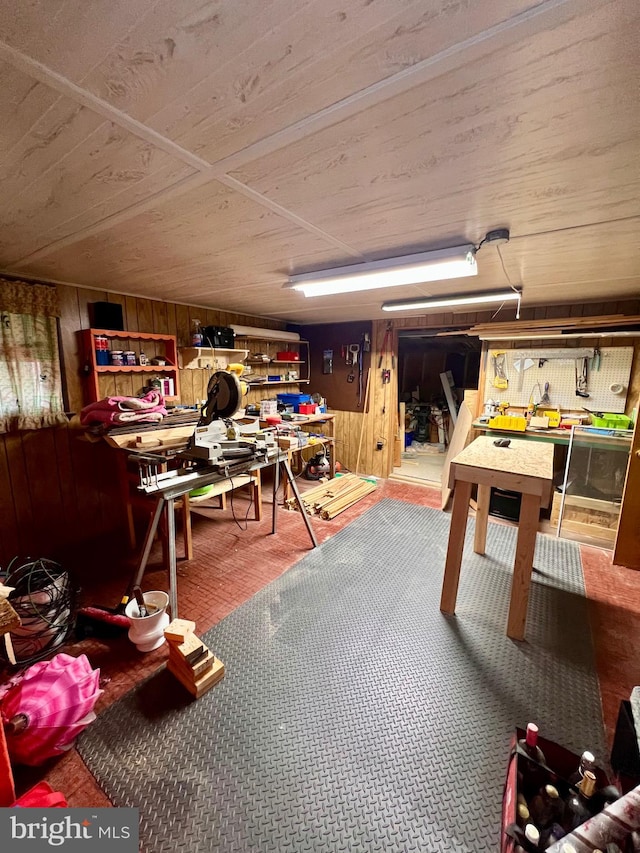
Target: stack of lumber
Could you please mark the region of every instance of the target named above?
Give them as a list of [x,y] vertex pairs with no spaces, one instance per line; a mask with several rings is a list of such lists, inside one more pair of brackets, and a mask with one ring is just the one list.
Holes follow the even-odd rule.
[[[375,489],[375,483],[360,478],[354,474],[345,474],[344,476],[331,480],[307,491],[300,496],[307,512],[318,514],[325,519],[331,519],[350,507]],[[287,507],[291,509],[299,509],[298,502],[294,496],[286,501]]]
[[507,338],[514,336],[522,336],[529,333],[535,335],[565,331],[579,332],[589,330],[600,330],[623,328],[640,324],[640,316],[615,314],[613,315],[572,317],[486,323],[478,324],[467,330],[466,334],[482,336],[486,334],[493,336],[500,334]]
[[194,697],[198,698],[223,678],[225,670],[224,665],[195,634],[195,622],[182,619],[174,619],[164,631],[164,635],[169,645],[169,659],[167,668]]

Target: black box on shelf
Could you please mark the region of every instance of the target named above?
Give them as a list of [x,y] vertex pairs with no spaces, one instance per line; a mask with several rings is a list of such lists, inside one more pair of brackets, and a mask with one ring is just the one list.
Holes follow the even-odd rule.
[[124,331],[123,308],[121,304],[101,301],[88,304],[91,326],[93,328],[108,330],[120,331]]
[[203,329],[203,346],[207,347],[231,349],[235,348],[235,334],[234,330],[228,327],[206,326]]

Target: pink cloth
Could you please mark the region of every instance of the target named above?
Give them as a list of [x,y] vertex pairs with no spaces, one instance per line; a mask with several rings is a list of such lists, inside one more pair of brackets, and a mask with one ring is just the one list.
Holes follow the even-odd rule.
[[151,391],[142,397],[112,396],[90,404],[82,409],[80,416],[82,425],[88,425],[92,423],[101,423],[105,424],[139,422],[159,422],[167,413],[162,394],[158,391]]

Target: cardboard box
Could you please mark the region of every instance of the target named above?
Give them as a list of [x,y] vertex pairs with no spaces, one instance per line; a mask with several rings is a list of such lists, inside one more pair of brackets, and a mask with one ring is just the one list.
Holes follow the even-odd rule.
[[291,436],[279,436],[278,439],[278,444],[281,449],[290,450],[297,449],[299,445],[298,438]]
[[262,400],[260,403],[260,418],[263,419],[268,415],[277,414],[277,407],[278,405],[276,400]]

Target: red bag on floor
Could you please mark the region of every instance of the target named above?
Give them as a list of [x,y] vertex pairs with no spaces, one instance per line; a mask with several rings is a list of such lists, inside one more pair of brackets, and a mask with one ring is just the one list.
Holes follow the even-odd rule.
[[67,807],[68,804],[64,795],[60,792],[54,791],[48,783],[42,782],[37,784],[16,800],[12,770],[7,750],[3,726],[0,723],[0,807],[35,807],[42,808]]
[[66,808],[68,804],[64,795],[58,791],[54,791],[48,783],[41,781],[20,797],[13,803],[13,807],[60,808]]

